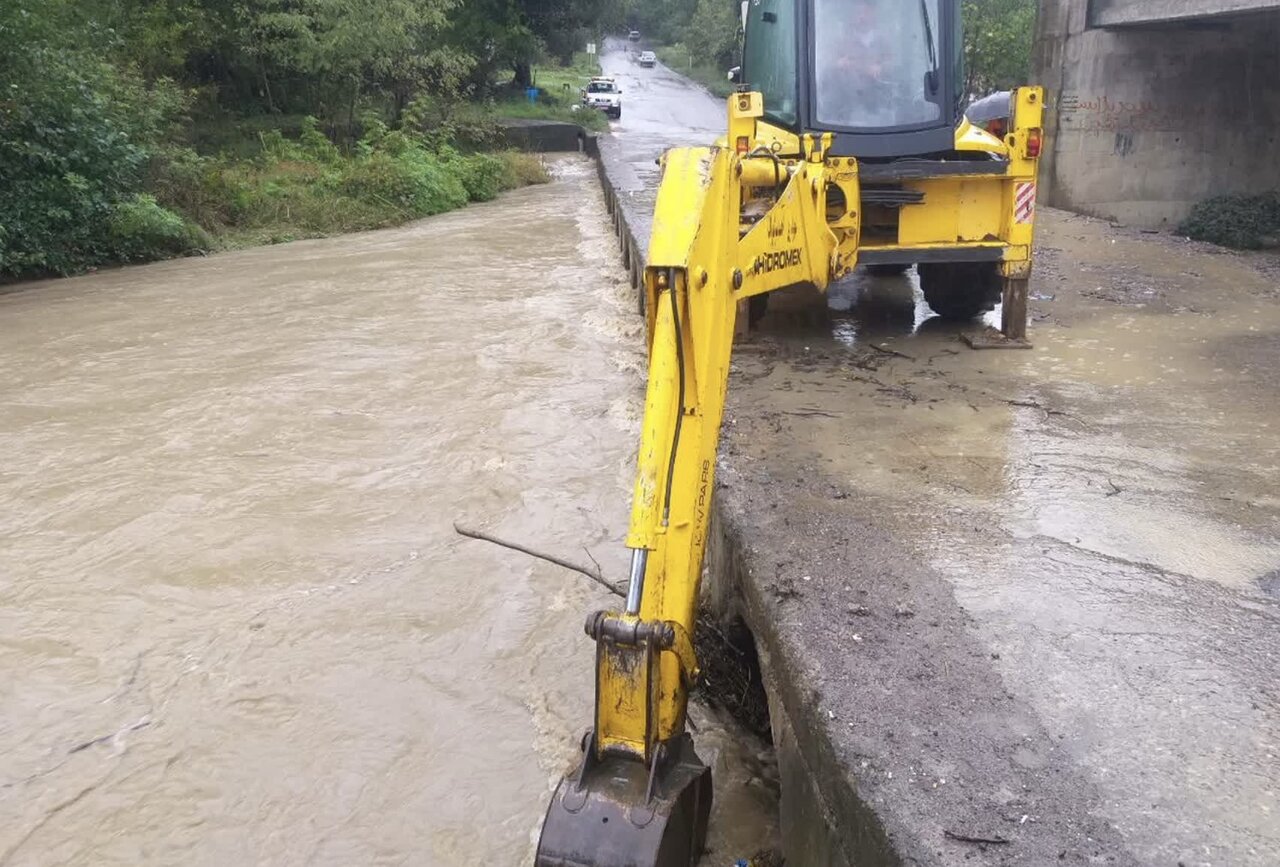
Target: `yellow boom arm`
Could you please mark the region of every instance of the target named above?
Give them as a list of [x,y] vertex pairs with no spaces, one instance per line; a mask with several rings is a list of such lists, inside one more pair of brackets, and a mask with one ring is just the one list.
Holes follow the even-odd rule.
[[[671,653],[659,653],[653,673],[637,657],[644,649],[610,641],[604,646],[597,672],[596,748],[599,753],[622,752],[649,762],[655,746],[684,732],[687,690],[698,675],[688,637],[693,629],[708,527],[716,458],[738,302],[749,296],[799,282],[825,287],[837,269],[833,267],[838,240],[826,223],[821,161],[788,167],[770,156],[746,157],[726,148],[688,148],[668,151],[656,207],[645,279],[651,362],[627,546],[633,551],[632,577],[625,611],[606,615],[605,623],[645,624],[670,630],[674,637]],[[759,95],[743,93],[731,100],[730,130],[744,136],[749,151],[760,110]],[[741,209],[756,184],[783,191],[765,217],[742,235]]]
[[[594,612],[587,621],[587,632],[597,643],[595,718],[578,772],[561,783],[548,810],[538,851],[538,867],[692,864],[700,852],[710,804],[710,772],[696,757],[685,729],[688,693],[699,674],[692,641],[714,484],[717,450],[737,314],[746,298],[788,286],[806,283],[821,290],[856,267],[860,236],[859,164],[852,158],[828,156],[831,134],[801,136],[801,154],[786,158],[756,142],[757,123],[763,113],[760,93],[737,93],[728,99],[728,135],[723,147],[674,149],[665,155],[644,279],[651,365],[627,543],[632,552],[630,582],[624,610]],[[1031,233],[1009,233],[1004,275],[1024,274]],[[1009,176],[996,182],[1009,186],[1027,174],[1034,178],[1035,160],[1012,157]]]

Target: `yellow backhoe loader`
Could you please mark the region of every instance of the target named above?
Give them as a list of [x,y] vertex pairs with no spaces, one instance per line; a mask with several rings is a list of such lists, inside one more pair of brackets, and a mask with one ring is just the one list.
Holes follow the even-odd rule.
[[885,271],[916,266],[926,300],[939,315],[965,319],[991,309],[1003,297],[1001,343],[1025,342],[1026,288],[1030,272],[1037,161],[1042,144],[1042,90],[1031,86],[1012,92],[1009,130],[1001,140],[971,125],[963,117],[960,0],[751,0],[744,4],[744,41],[739,90],[727,100],[727,135],[713,146],[674,149],[665,154],[644,278],[650,361],[644,419],[627,544],[631,552],[630,584],[623,609],[591,613],[585,631],[596,643],[595,711],[578,769],[559,783],[548,808],[537,852],[538,867],[690,867],[703,849],[712,796],[711,771],[698,759],[686,727],[687,699],[700,674],[692,640],[712,499],[718,439],[737,318],[767,292],[803,284],[822,290],[861,264]]

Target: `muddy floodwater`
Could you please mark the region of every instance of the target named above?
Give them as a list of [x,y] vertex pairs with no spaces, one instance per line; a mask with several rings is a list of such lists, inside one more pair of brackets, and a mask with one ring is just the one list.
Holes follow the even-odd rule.
[[[620,270],[590,162],[557,161],[554,183],[399,229],[9,287],[0,299],[0,813],[0,865],[529,864],[545,804],[590,718],[593,648],[580,630],[584,614],[609,598],[574,574],[452,533],[455,520],[624,574],[623,537],[643,392],[641,327]],[[701,749],[718,774],[710,864],[727,864],[773,839],[773,783],[763,748],[702,712]]]

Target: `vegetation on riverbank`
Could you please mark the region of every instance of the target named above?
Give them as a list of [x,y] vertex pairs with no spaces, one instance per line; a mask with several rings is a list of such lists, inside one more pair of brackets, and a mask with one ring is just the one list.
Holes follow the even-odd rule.
[[168,160],[153,180],[158,201],[211,235],[213,248],[279,242],[389,226],[492,199],[502,191],[548,179],[538,156],[510,151],[464,153],[449,145],[431,146],[421,139],[373,122],[349,153],[339,149],[318,129],[316,120],[308,117],[296,142],[274,129],[261,135],[261,151],[253,158],[202,157],[189,151]]
[[1211,198],[1197,204],[1179,227],[1179,231],[1192,239],[1207,241],[1224,246],[1240,249],[1280,248],[1280,192],[1273,191],[1256,195],[1227,195]]
[[734,90],[735,86],[727,77],[729,66],[723,67],[702,60],[685,43],[677,43],[673,45],[658,47],[655,52],[661,62],[671,69],[682,74],[702,85],[714,95],[723,98],[728,97]]
[[[554,117],[598,128],[603,120],[574,108],[578,84],[590,73],[573,54],[623,11],[621,0],[245,0],[13,0],[0,5],[0,42],[23,50],[0,52],[0,278],[71,273],[105,263],[132,262],[219,248],[383,226],[494,197],[500,190],[546,179],[538,158],[501,151],[501,116]],[[541,87],[534,104],[525,93],[530,83]]]

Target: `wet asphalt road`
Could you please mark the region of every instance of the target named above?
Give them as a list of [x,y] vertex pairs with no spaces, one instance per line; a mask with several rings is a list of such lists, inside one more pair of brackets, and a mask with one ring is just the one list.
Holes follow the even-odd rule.
[[726,110],[724,103],[705,90],[660,64],[652,68],[643,68],[633,61],[635,52],[622,40],[607,40],[601,62],[604,72],[616,78],[623,93],[623,111],[620,120],[610,122],[610,135],[601,138],[601,151],[620,201],[625,209],[641,249],[647,249],[650,224],[660,173],[656,160],[670,147],[710,145],[724,131]]
[[[828,794],[872,805],[895,849],[922,864],[1118,864],[1270,867],[1280,862],[1280,422],[1280,298],[1275,257],[1237,255],[1042,209],[1032,307],[1034,351],[976,354],[958,341],[959,328],[932,317],[912,279],[854,278],[823,297],[777,296],[759,331],[737,350],[725,439],[722,504],[736,515],[757,599],[756,637],[774,650],[790,711],[826,749],[809,757]],[[722,129],[720,103],[665,69],[640,70],[615,53],[603,61],[623,82],[625,114],[601,152],[643,246],[657,177],[652,158],[670,144],[709,143]],[[1007,839],[1010,845],[979,847],[946,835],[965,832]]]

